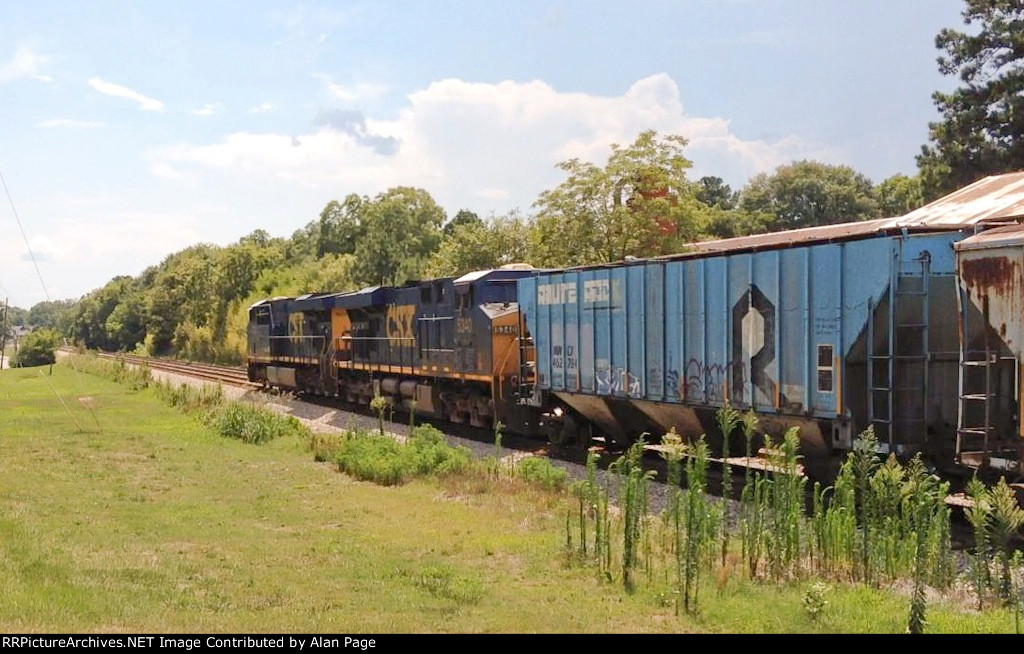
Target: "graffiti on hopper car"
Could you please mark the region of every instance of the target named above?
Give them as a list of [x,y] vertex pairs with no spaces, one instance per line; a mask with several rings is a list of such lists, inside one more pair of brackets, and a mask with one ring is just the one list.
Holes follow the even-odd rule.
[[610,394],[623,393],[629,396],[639,398],[644,394],[640,378],[621,367],[614,368],[599,364],[595,372],[595,378],[598,394]]

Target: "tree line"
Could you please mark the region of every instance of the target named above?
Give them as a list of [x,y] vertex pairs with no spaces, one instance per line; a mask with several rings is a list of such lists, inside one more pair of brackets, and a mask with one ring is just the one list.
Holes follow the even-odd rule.
[[921,149],[917,175],[895,175],[877,184],[850,167],[801,160],[755,176],[738,191],[714,175],[691,180],[686,137],[644,131],[630,144],[613,146],[604,166],[572,158],[557,165],[566,177],[557,187],[541,192],[529,211],[482,217],[467,208],[450,217],[424,189],[397,186],[372,196],[353,194],[328,202],[319,216],[286,239],[258,230],[225,247],[202,243],[177,252],[138,275],[118,277],[74,302],[42,303],[27,311],[11,308],[9,323],[45,326],[87,347],[161,354],[238,363],[244,353],[248,306],[260,298],[342,290],[445,276],[521,262],[540,267],[577,266],[681,252],[689,242],[902,215],[932,199],[986,175],[1024,168],[1024,39],[1024,0],[966,0],[964,19],[971,33],[945,29],[936,37],[941,72],[958,77],[964,85],[951,93],[933,95],[943,120],[930,124],[930,143]]
[[[568,179],[540,195],[530,214],[516,211],[484,218],[465,208],[450,218],[425,189],[393,187],[373,197],[353,194],[328,202],[318,217],[287,238],[275,238],[260,229],[225,247],[202,243],[174,253],[137,276],[119,276],[40,322],[86,347],[236,363],[244,356],[248,306],[260,299],[322,291],[339,292],[374,285],[448,276],[515,263],[528,263],[542,268],[582,265],[680,252],[690,241],[881,217],[888,204],[901,203],[908,208],[920,203],[920,189],[895,177],[877,186],[851,168],[804,160],[778,169],[774,174],[757,176],[738,193],[717,177],[688,180],[689,161],[683,156],[684,138],[644,132],[629,146],[615,147],[604,167],[572,159],[562,164]],[[43,313],[39,304],[24,315]]]

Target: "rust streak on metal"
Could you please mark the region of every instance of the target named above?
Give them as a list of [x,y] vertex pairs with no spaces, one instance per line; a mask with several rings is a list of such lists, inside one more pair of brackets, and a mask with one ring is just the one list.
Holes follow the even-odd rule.
[[1017,276],[1016,269],[1017,264],[1006,257],[1000,256],[996,257],[988,257],[966,260],[962,262],[961,271],[962,277],[967,286],[972,289],[990,290],[1000,294],[1005,292],[1012,287]]

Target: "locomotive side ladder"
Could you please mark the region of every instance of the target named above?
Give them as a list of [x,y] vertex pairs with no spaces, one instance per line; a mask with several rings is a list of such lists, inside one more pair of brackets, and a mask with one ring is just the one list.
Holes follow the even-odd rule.
[[929,345],[929,299],[930,255],[925,251],[915,260],[903,260],[897,252],[892,262],[889,301],[884,321],[886,330],[882,337],[883,343],[876,351],[875,338],[875,314],[878,307],[870,303],[867,342],[868,418],[880,441],[888,444],[889,452],[897,452],[897,435],[900,442],[921,445],[927,436]]
[[520,366],[516,391],[519,404],[529,404],[534,394],[534,389],[536,369],[536,352],[532,335],[528,334],[525,325],[525,318],[520,307],[518,311],[517,321],[518,333],[517,340],[519,351]]

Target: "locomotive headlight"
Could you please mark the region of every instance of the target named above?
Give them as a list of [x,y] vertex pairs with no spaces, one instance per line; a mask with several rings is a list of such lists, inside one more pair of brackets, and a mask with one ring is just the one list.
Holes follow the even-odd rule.
[[564,413],[563,409],[560,407],[556,407],[553,412],[556,417],[562,417]]

